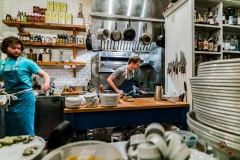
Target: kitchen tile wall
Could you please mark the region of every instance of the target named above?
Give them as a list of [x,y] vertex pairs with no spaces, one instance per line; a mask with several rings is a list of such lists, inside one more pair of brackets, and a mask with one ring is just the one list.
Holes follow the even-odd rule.
[[[40,67],[44,70],[52,77],[56,78],[55,82],[56,86],[60,86],[66,83],[73,84],[77,84],[85,85],[86,79],[90,79],[91,75],[91,54],[87,50],[81,49],[77,49],[77,60],[86,62],[88,64],[84,67],[77,66],[77,75],[74,79],[72,69],[64,69],[62,66],[58,67],[50,66]],[[18,10],[22,12],[26,12],[26,14],[33,14],[32,10],[33,6],[39,6],[42,8],[46,8],[47,0],[30,0],[32,1],[26,0],[2,0],[2,6],[0,6],[0,10],[2,10],[2,15],[0,15],[4,20],[7,13],[15,17],[17,16]],[[91,0],[51,0],[54,1],[67,3],[67,12],[72,13],[74,19],[77,17],[79,10],[79,3],[83,4],[82,5],[83,15],[85,19],[85,23],[88,23],[88,13],[91,12]],[[44,36],[55,37],[58,33],[65,34],[72,34],[72,31],[54,30],[42,29],[24,28],[25,31],[29,31],[32,34],[39,34]],[[7,37],[11,35],[13,36],[17,36],[18,31],[16,27],[9,27],[2,23],[2,32],[2,37]],[[72,50],[64,48],[50,48],[56,50],[62,50],[67,53],[72,55]],[[82,32],[78,32],[78,35],[82,35],[86,37],[87,33]],[[28,53],[29,51],[29,47],[26,47],[25,52]],[[39,53],[39,48],[36,48],[36,52]]]

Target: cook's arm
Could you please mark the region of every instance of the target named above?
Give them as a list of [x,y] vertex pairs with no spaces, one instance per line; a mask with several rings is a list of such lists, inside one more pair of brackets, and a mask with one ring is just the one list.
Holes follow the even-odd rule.
[[114,79],[114,78],[111,74],[107,79],[107,81],[111,87],[115,90],[116,93],[120,94],[121,92],[116,86],[113,81]]
[[41,86],[41,90],[46,91],[50,89],[51,88],[50,81],[50,77],[49,76],[45,71],[41,70],[37,73],[40,77],[41,76],[44,80],[44,84]]

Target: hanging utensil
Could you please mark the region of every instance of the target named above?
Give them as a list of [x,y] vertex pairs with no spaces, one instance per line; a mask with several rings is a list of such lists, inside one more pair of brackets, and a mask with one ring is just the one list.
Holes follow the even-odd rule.
[[131,27],[130,17],[129,16],[129,21],[127,25],[127,29],[125,29],[124,34],[123,32],[124,38],[125,40],[130,41],[134,40],[134,39],[136,35],[136,33],[134,29],[132,28]]
[[104,21],[102,16],[102,24],[101,28],[97,30],[96,35],[97,35],[97,39],[104,40],[108,39],[110,36],[110,31],[108,29],[104,28]]
[[122,36],[122,33],[118,30],[117,29],[117,19],[116,17],[115,28],[116,29],[111,32],[111,37],[110,35],[111,40],[115,41],[113,42],[121,40]]
[[160,28],[160,32],[161,30],[160,36],[157,37],[156,42],[157,46],[164,48],[165,46],[165,41],[164,28],[163,24],[161,22]]
[[91,51],[92,49],[92,43],[91,36],[90,29],[88,29],[88,33],[86,41],[86,46],[88,51]]
[[143,44],[144,45],[148,45],[152,43],[152,35],[149,33],[147,33],[147,23],[145,20],[145,26],[143,26],[143,32],[141,36],[139,38],[139,42],[140,40]]

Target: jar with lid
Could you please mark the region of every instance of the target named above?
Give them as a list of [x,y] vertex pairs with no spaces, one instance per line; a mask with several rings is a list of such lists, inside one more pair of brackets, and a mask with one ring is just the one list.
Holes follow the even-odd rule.
[[56,43],[56,37],[53,37],[52,39],[52,43]]

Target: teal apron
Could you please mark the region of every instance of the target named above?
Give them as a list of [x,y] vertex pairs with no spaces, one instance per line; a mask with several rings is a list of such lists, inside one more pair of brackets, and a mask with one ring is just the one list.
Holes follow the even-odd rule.
[[126,67],[125,80],[123,82],[119,87],[119,89],[123,91],[125,95],[129,96],[133,96],[133,91],[132,93],[133,88],[132,87],[134,83],[134,77],[133,79],[134,75],[132,78],[128,79],[128,74],[127,65]]
[[21,81],[18,74],[18,62],[19,58],[17,58],[15,65],[15,70],[9,71],[4,71],[2,70],[6,60],[3,61],[1,66],[2,76],[4,80],[5,91],[9,103],[7,107],[7,111],[5,113],[5,128],[6,136],[10,136],[25,135],[34,134],[34,126],[35,104],[35,98],[34,94],[32,90],[28,85]]

